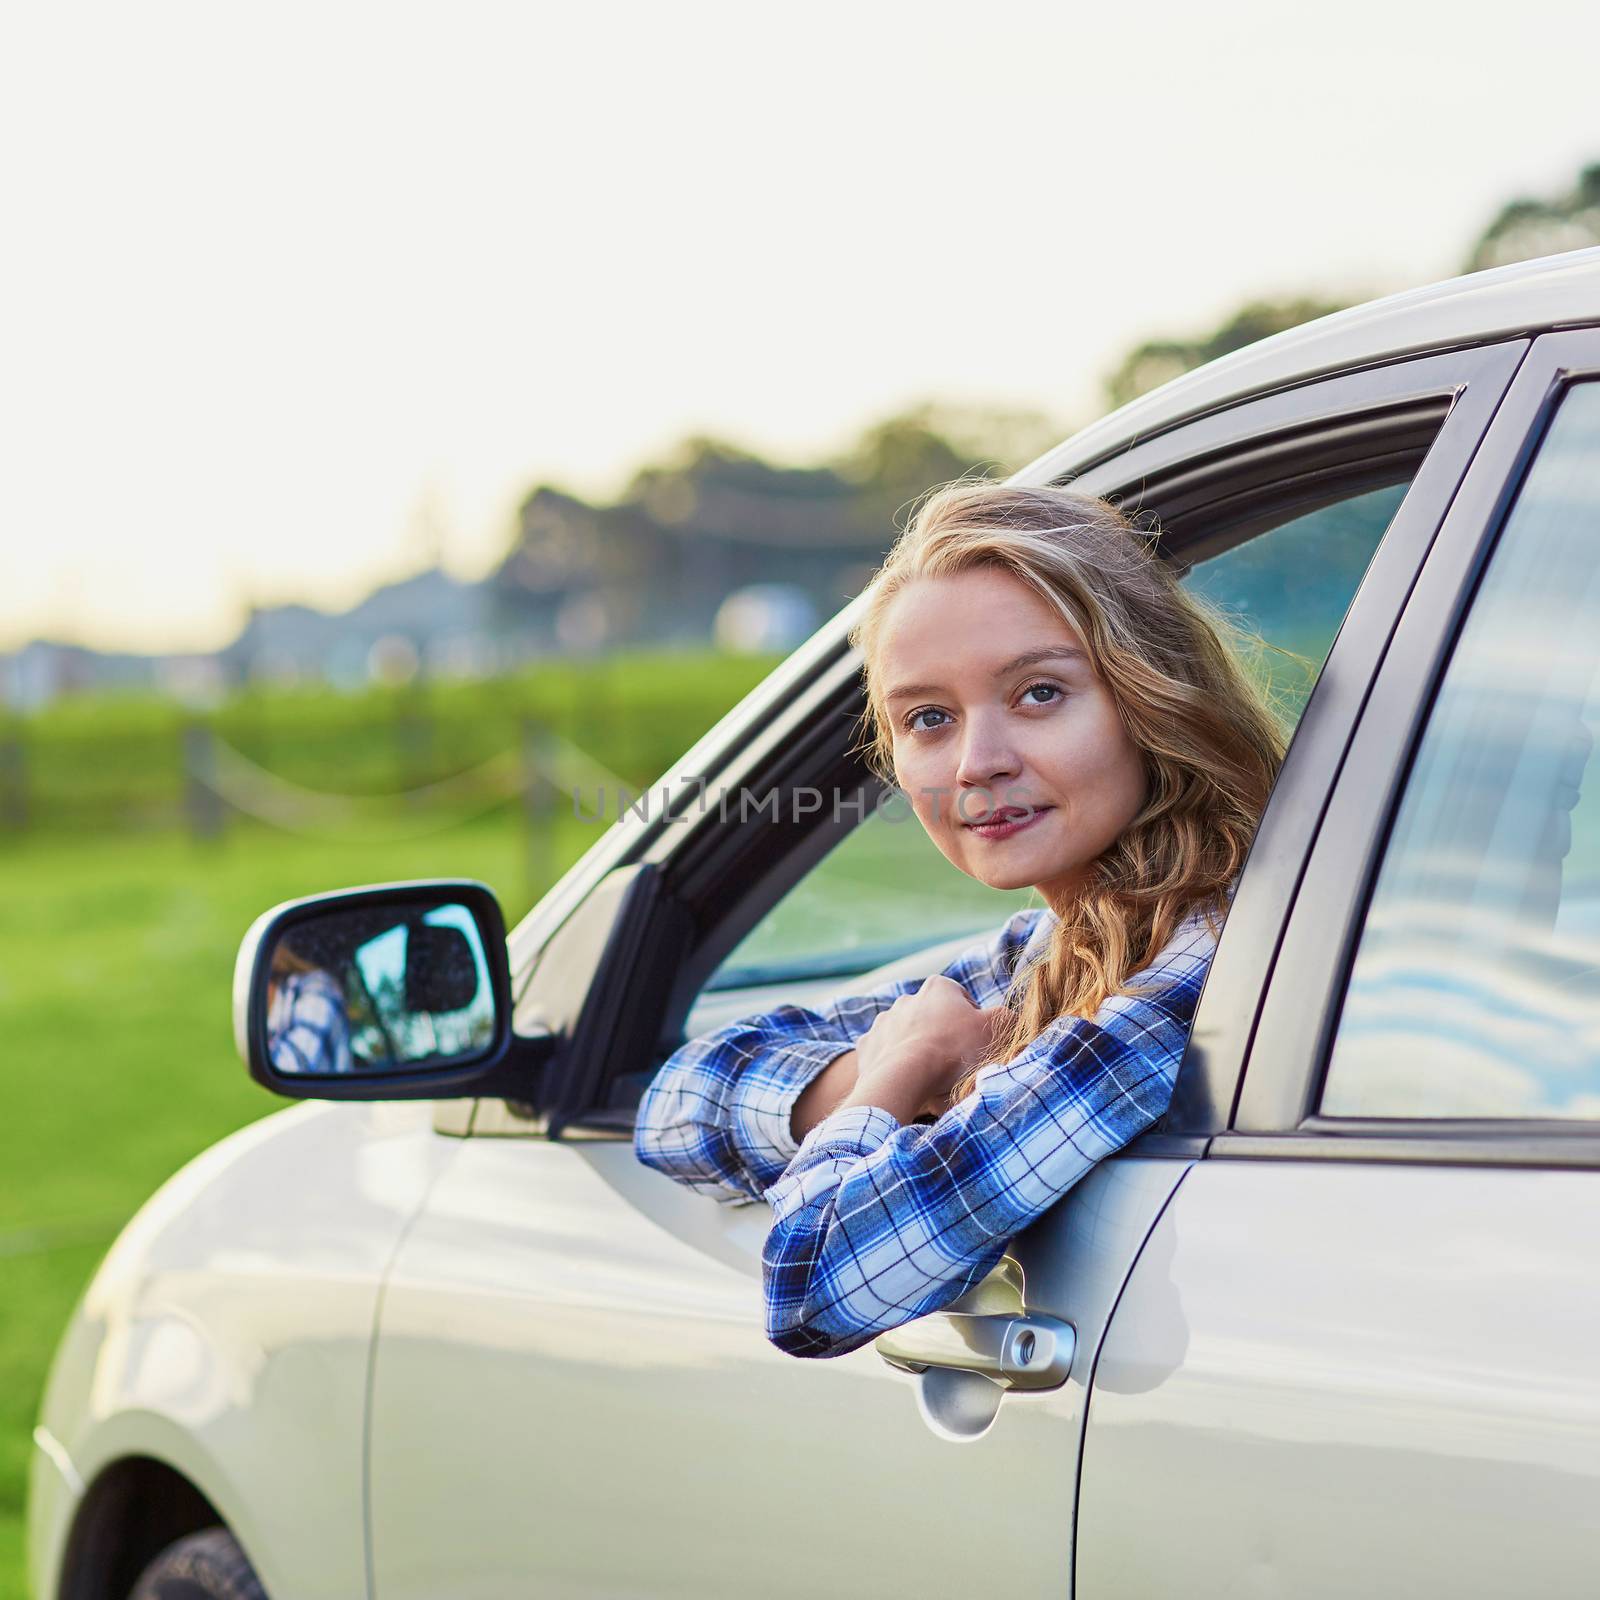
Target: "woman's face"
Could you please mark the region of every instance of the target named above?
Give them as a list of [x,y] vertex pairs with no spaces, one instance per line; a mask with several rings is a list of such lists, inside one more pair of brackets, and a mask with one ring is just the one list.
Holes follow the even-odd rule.
[[[995,569],[978,569],[947,577],[914,580],[893,597],[885,617],[876,663],[892,734],[896,778],[931,838],[954,866],[998,890],[1035,886],[1058,911],[1081,889],[1087,866],[1123,833],[1146,803],[1147,785],[1141,754],[1128,736],[1109,690],[1093,672],[1077,630],[1018,579]],[[1031,807],[1036,815],[1009,828],[974,826],[1007,808]]]

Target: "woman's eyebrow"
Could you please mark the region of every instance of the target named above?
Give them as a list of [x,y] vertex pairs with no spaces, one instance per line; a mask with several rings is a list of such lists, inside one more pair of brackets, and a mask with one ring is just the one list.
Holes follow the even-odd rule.
[[[1089,659],[1085,651],[1075,646],[1047,646],[1024,652],[996,669],[992,675],[997,681],[1019,670],[1049,660],[1074,659],[1085,663]],[[908,696],[940,693],[940,686],[927,684],[899,685],[885,696],[885,703]]]

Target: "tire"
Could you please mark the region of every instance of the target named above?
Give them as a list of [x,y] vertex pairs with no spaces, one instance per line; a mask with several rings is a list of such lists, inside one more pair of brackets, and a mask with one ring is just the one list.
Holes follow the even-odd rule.
[[168,1546],[143,1570],[128,1600],[267,1600],[266,1593],[239,1544],[225,1528],[213,1527],[185,1537]]

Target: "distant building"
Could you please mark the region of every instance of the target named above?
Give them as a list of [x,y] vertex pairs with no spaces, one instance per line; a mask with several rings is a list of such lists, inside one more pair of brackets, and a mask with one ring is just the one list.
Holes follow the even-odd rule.
[[201,652],[154,655],[96,651],[85,646],[49,640],[34,640],[10,655],[0,655],[0,704],[24,713],[40,710],[58,698],[80,692],[111,690],[149,691],[195,705],[214,703],[225,685],[225,675],[216,657]]
[[732,652],[788,652],[814,632],[820,620],[809,597],[794,584],[751,584],[728,595],[719,607],[714,621],[713,638],[719,648]]
[[349,611],[335,614],[296,604],[254,609],[240,635],[217,655],[225,675],[232,683],[324,681],[346,688],[423,673],[441,676],[483,676],[524,657],[526,641],[500,637],[494,621],[492,595],[484,584],[461,581],[436,568],[377,589]]
[[436,567],[377,589],[348,611],[333,614],[302,604],[255,608],[237,639],[213,655],[134,656],[39,640],[0,660],[0,694],[15,709],[34,710],[67,692],[123,686],[153,689],[198,707],[213,702],[229,688],[250,683],[325,682],[350,689],[372,681],[401,682],[415,676],[482,677],[545,655],[580,655],[627,646],[717,644],[737,651],[790,649],[865,585],[892,537],[864,490],[828,469],[785,469],[702,440],[680,465],[642,472],[618,504],[599,506],[542,486],[523,501],[514,548],[482,583],[463,582]]
[[[775,610],[765,626],[777,636],[794,634],[802,604],[814,622],[839,610],[864,585],[893,535],[869,511],[859,489],[827,469],[779,469],[757,459],[705,446],[684,467],[641,474],[621,504],[601,508],[549,487],[536,490],[522,505],[516,546],[490,579],[501,615],[522,617],[549,649],[566,650],[609,644],[705,644],[716,638],[722,607],[736,592],[762,589]],[[729,617],[752,614],[742,605]]]

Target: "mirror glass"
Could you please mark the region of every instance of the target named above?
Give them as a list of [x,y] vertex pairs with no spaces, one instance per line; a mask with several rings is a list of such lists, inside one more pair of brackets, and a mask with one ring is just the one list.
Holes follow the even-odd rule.
[[324,1075],[403,1070],[438,1070],[484,1054],[493,1044],[496,1024],[494,994],[478,926],[470,908],[462,904],[394,903],[310,915],[277,935],[269,958],[266,1021],[269,1059],[274,1070],[285,1075]]

